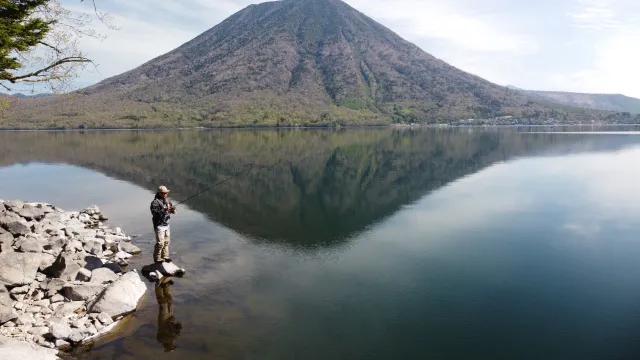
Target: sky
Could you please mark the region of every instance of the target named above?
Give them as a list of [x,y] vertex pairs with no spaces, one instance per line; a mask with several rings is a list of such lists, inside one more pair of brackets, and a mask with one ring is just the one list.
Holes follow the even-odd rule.
[[[604,93],[619,93],[640,98],[640,46],[640,1],[635,0],[346,0],[346,2],[431,54],[461,69],[502,85],[513,85],[524,89]],[[76,87],[83,87],[134,68],[177,47],[217,24],[232,14],[253,3],[264,2],[255,0],[96,0],[100,9],[109,12],[119,30],[110,30],[95,20],[95,27],[106,36],[106,40],[83,39],[81,45],[89,57],[96,61],[98,68],[85,70],[76,83]],[[92,4],[76,0],[60,0],[63,5],[76,11],[92,11]]]

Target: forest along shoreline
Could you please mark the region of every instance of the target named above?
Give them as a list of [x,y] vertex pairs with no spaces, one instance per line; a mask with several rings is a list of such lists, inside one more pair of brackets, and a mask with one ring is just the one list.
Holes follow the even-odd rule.
[[127,259],[142,252],[120,228],[109,229],[103,222],[108,220],[95,205],[79,212],[63,210],[53,205],[40,202],[8,201],[0,200],[0,358],[18,356],[37,359],[56,359],[58,350],[63,350],[89,342],[112,332],[124,316],[136,311],[141,300],[148,288],[137,270],[126,271]]

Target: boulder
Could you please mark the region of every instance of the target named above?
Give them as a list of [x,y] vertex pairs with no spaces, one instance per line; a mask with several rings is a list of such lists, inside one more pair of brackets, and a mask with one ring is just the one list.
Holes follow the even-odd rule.
[[12,250],[12,246],[15,240],[12,234],[9,233],[3,230],[4,232],[0,233],[0,252],[4,252]]
[[77,311],[85,309],[85,301],[74,301],[72,302],[66,302],[61,305],[56,309],[54,313],[54,317],[61,318],[68,318],[72,314],[73,314]]
[[142,273],[146,276],[157,271],[164,276],[170,276],[181,277],[186,273],[185,269],[179,267],[173,263],[164,262],[159,264],[152,264],[142,267]]
[[32,283],[35,280],[36,274],[39,268],[45,260],[45,256],[51,257],[50,255],[44,254],[20,253],[14,252],[2,252],[0,255],[0,282],[1,282],[9,286],[18,286]]
[[18,326],[28,326],[32,325],[36,323],[36,319],[35,319],[33,314],[31,313],[27,313],[22,315],[18,316],[15,322]]
[[89,329],[83,328],[85,329],[77,329],[72,331],[69,337],[69,340],[74,343],[79,343],[88,338],[94,335]]
[[56,278],[52,279],[49,279],[44,282],[40,284],[40,288],[44,290],[49,291],[57,292],[61,290],[66,284],[66,281],[59,279],[54,279]]
[[57,339],[67,340],[71,334],[72,333],[72,329],[71,328],[68,324],[64,323],[52,323],[49,330],[52,336]]
[[140,300],[145,293],[147,288],[140,276],[136,271],[132,271],[123,275],[106,289],[91,306],[91,312],[105,312],[113,317],[117,317],[128,314],[135,311]]
[[3,324],[9,321],[17,318],[17,315],[14,310],[14,302],[5,286],[0,285],[0,324]]
[[90,256],[85,256],[84,259],[85,263],[84,268],[90,271],[94,271],[95,270],[103,267],[104,265],[101,259],[95,256],[89,255]]
[[27,253],[40,253],[44,250],[42,246],[39,241],[34,238],[30,237],[22,237],[16,240],[14,244],[20,252]]
[[67,286],[63,289],[63,293],[65,297],[73,301],[85,301],[92,298],[99,293],[104,289],[102,285],[88,284],[78,284],[74,285]]
[[63,350],[64,350],[70,347],[70,343],[64,340],[57,339],[55,342],[55,345],[58,349]]
[[18,220],[9,220],[3,226],[8,232],[15,236],[22,236],[31,233],[31,228],[26,224],[22,221]]
[[132,257],[132,255],[123,251],[119,251],[119,252],[115,254],[115,258],[118,259],[128,259]]
[[37,360],[53,360],[58,359],[57,354],[57,350],[46,348],[41,346],[37,346],[33,344],[4,337],[0,337],[0,353],[3,359]]
[[81,211],[81,214],[93,215],[98,214],[98,216],[101,212],[98,206],[94,205],[91,206]]
[[63,302],[64,301],[64,297],[60,294],[55,294],[57,295],[52,296],[50,300],[52,302],[50,303],[54,303]]
[[126,242],[120,242],[118,246],[119,250],[120,251],[125,252],[131,254],[140,254],[142,250],[138,247],[130,243]]
[[114,273],[118,274],[122,273],[122,267],[117,263],[111,262],[109,262],[104,264],[104,267],[109,269],[113,271]]
[[24,202],[20,200],[11,200],[9,201],[5,201],[4,204],[6,208],[10,211],[14,212],[18,212],[23,208],[24,204]]
[[111,269],[104,267],[92,271],[91,280],[92,283],[97,283],[102,284],[112,282],[118,279],[118,275],[111,270]]
[[20,216],[30,221],[34,220],[38,221],[45,217],[45,213],[42,209],[30,204],[25,204],[24,207],[17,212]]
[[80,241],[76,240],[70,240],[65,246],[64,250],[68,251],[72,251],[76,252],[81,251],[79,252],[84,251],[83,246],[83,245]]
[[49,333],[49,328],[47,327],[42,326],[40,327],[33,327],[30,329],[28,331],[29,334],[41,336],[46,334]]
[[55,260],[55,262],[49,267],[45,269],[44,273],[52,277],[60,279],[66,281],[74,281],[79,271],[82,267],[75,261],[73,259],[72,255],[68,253],[61,253]]
[[76,277],[76,280],[79,281],[87,282],[88,281],[91,279],[92,273],[91,271],[85,268],[81,268],[78,273]]
[[96,240],[90,240],[86,242],[84,246],[84,250],[91,254],[98,256],[102,255],[103,249],[103,243]]
[[91,223],[92,221],[91,217],[88,215],[83,213],[79,215],[79,220],[84,223],[87,224],[87,223]]
[[97,319],[99,322],[106,326],[107,325],[109,325],[113,323],[113,319],[112,318],[108,313],[104,312],[98,314]]

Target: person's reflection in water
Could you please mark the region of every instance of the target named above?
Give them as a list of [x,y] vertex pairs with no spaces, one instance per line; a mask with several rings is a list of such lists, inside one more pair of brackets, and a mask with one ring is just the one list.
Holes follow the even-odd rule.
[[171,293],[171,286],[173,285],[173,281],[169,278],[164,278],[156,282],[155,290],[157,302],[159,306],[158,321],[158,326],[157,341],[163,345],[165,352],[173,352],[176,348],[176,338],[180,335],[182,328],[182,324],[176,320],[173,314],[173,303]]

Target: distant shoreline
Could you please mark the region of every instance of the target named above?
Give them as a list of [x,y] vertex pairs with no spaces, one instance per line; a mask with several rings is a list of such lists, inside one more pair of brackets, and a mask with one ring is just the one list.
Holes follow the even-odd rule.
[[208,131],[215,130],[294,130],[298,129],[303,130],[335,130],[358,129],[386,128],[397,129],[436,128],[491,128],[548,127],[552,128],[563,127],[640,127],[640,123],[632,124],[533,124],[503,125],[499,124],[491,125],[457,125],[435,124],[399,125],[395,124],[387,125],[352,125],[333,127],[335,126],[248,126],[204,127],[178,127],[174,128],[170,127],[152,128],[90,128],[82,129],[72,128],[68,129],[52,128],[16,128],[6,129],[0,128],[0,132],[64,132],[107,131],[163,131],[204,130]]

